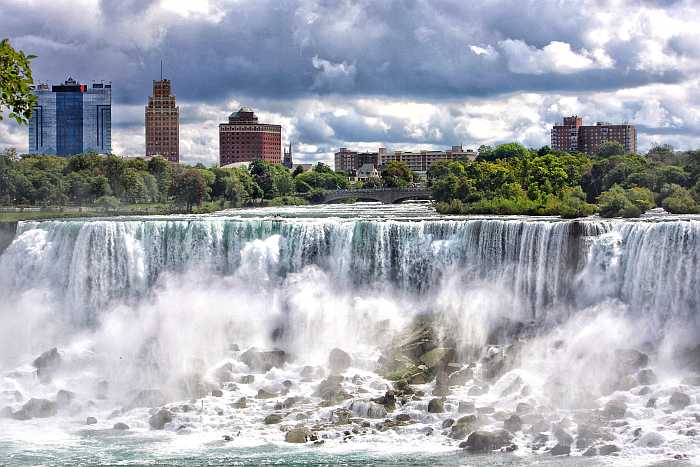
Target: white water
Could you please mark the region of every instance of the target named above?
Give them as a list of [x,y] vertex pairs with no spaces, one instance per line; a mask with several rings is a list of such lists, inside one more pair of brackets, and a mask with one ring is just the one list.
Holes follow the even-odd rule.
[[[618,347],[648,350],[661,381],[652,390],[659,398],[658,409],[643,409],[647,398],[626,393],[632,425],[651,431],[663,427],[664,445],[641,449],[624,428],[613,432],[625,462],[656,462],[678,452],[700,455],[695,438],[676,432],[690,428],[699,408],[697,388],[683,387],[693,401],[684,411],[665,414],[664,400],[683,375],[672,359],[678,349],[699,343],[700,221],[693,218],[648,219],[634,222],[589,220],[568,222],[522,218],[447,219],[430,213],[423,204],[394,207],[364,204],[349,206],[232,211],[221,216],[31,222],[20,224],[17,237],[0,259],[1,327],[0,332],[0,390],[20,390],[23,401],[5,400],[15,410],[30,397],[53,397],[59,388],[77,392],[77,402],[54,418],[20,422],[0,419],[0,436],[13,452],[32,442],[48,453],[58,449],[50,443],[74,443],[87,414],[99,418],[95,430],[106,430],[116,421],[126,421],[139,436],[160,440],[151,444],[161,457],[203,448],[237,430],[243,433],[228,450],[273,443],[287,447],[277,426],[260,424],[275,404],[262,402],[242,411],[229,406],[241,396],[253,397],[261,387],[279,390],[284,379],[295,382],[290,393],[312,398],[318,380],[301,382],[298,371],[306,364],[324,366],[330,349],[337,346],[353,354],[353,368],[345,374],[363,376],[353,395],[366,399],[382,395],[387,382],[373,372],[380,349],[418,314],[438,314],[444,334],[454,339],[464,354],[484,346],[490,333],[503,318],[528,323],[537,335],[528,342],[523,362],[481,397],[467,395],[473,381],[449,395],[446,408],[455,411],[460,398],[511,412],[523,400],[545,406],[558,419],[588,404],[603,404],[609,396],[598,391],[598,384],[612,372],[607,354]],[[110,419],[111,411],[126,404],[140,388],[161,388],[173,400],[189,398],[182,393],[182,379],[231,361],[236,377],[251,373],[230,345],[284,348],[296,362],[256,377],[256,383],[225,391],[224,398],[205,397],[197,414],[180,414],[164,433],[148,431],[148,409],[135,409]],[[401,408],[419,422],[401,429],[354,438],[353,449],[407,452],[454,452],[457,443],[439,434],[441,421],[449,414],[426,414],[427,397]],[[65,363],[51,383],[39,384],[30,363],[39,353],[57,346]],[[529,399],[499,396],[517,374],[533,389]],[[322,448],[328,454],[344,451],[344,443],[331,437]],[[312,420],[329,418],[330,410],[307,405]],[[96,384],[109,381],[108,399],[94,400]],[[552,394],[552,376],[562,379],[566,394]],[[432,426],[437,436],[424,434]],[[42,441],[35,435],[41,425]]]

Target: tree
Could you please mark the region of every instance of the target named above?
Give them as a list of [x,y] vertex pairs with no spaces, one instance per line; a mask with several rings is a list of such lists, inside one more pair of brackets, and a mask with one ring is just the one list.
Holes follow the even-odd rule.
[[478,159],[486,161],[495,161],[501,159],[519,158],[527,156],[529,152],[525,147],[517,143],[509,143],[505,144],[501,144],[491,151],[487,151],[486,146],[483,154],[480,146]]
[[665,189],[669,192],[667,196],[662,199],[661,206],[667,211],[676,214],[683,214],[698,213],[698,207],[690,191],[682,186],[676,185],[671,185]]
[[600,145],[596,153],[598,157],[603,158],[618,155],[623,155],[627,153],[623,145],[616,141],[609,140]]
[[28,124],[36,99],[30,88],[33,83],[30,61],[36,57],[32,55],[25,55],[24,52],[15,50],[11,45],[8,39],[3,39],[0,43],[0,120],[2,120],[5,108],[9,110],[8,117],[15,120],[21,124]]
[[118,209],[120,205],[119,201],[116,197],[112,196],[102,196],[95,200],[96,205],[108,211],[114,211]]
[[405,162],[392,160],[387,163],[381,174],[385,187],[405,187],[415,179],[414,175],[408,166]]
[[188,211],[192,210],[193,206],[197,206],[201,204],[209,190],[206,180],[199,170],[195,169],[183,169],[174,175],[171,187],[171,193],[177,203],[185,206]]

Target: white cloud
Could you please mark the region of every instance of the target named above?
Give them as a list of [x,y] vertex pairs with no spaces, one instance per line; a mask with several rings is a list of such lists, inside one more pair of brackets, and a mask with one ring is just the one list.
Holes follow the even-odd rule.
[[356,74],[356,68],[354,64],[349,64],[345,62],[336,63],[314,56],[312,59],[312,64],[315,69],[319,71],[314,78],[314,83],[312,89],[319,91],[346,91],[353,88]]
[[583,49],[577,52],[572,49],[569,43],[553,41],[541,49],[530,46],[521,40],[507,39],[499,42],[499,46],[502,50],[506,58],[508,68],[511,72],[521,74],[531,74],[558,73],[567,74],[585,70],[610,68],[613,64],[613,60],[607,55],[603,49],[597,49],[593,52]]

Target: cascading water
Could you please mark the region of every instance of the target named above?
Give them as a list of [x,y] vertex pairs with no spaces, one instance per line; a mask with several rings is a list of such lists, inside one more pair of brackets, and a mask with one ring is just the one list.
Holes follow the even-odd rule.
[[[157,388],[166,398],[159,405],[193,397],[191,385],[222,384],[224,398],[204,397],[196,417],[169,406],[176,415],[165,432],[190,435],[194,439],[216,439],[234,429],[247,431],[245,444],[216,446],[227,450],[285,440],[283,435],[257,420],[263,414],[277,409],[264,400],[250,410],[232,409],[229,402],[265,390],[308,398],[318,420],[337,420],[333,407],[316,408],[321,369],[299,380],[304,365],[326,365],[330,349],[338,347],[352,354],[352,369],[344,374],[356,385],[355,404],[369,414],[392,417],[368,397],[383,395],[388,381],[376,373],[389,348],[420,318],[430,319],[437,334],[456,348],[458,358],[487,358],[488,344],[518,342],[520,356],[487,383],[485,359],[471,369],[472,379],[452,387],[445,400],[445,414],[467,400],[497,408],[495,415],[481,414],[480,427],[503,426],[500,416],[524,401],[547,410],[544,418],[561,417],[590,404],[603,404],[618,392],[603,390],[617,371],[610,358],[616,349],[634,347],[649,353],[661,382],[650,390],[665,398],[687,370],[677,363],[678,352],[697,345],[700,334],[700,219],[672,218],[618,221],[512,218],[441,218],[420,207],[377,209],[376,204],[353,208],[296,208],[267,211],[236,211],[220,216],[26,222],[18,226],[16,238],[0,258],[0,319],[0,365],[6,420],[0,419],[0,451],[13,452],[17,428],[35,422],[10,420],[30,397],[50,399],[61,389],[75,392],[69,407],[58,411],[56,426],[70,433],[69,424],[90,414],[100,414],[98,427],[110,431],[116,418],[126,419],[136,432],[150,434],[146,409],[128,409],[139,390]],[[460,441],[440,432],[441,415],[426,412],[429,396],[404,402],[401,409],[413,423],[393,428],[387,440],[405,440],[403,447],[453,452]],[[241,355],[248,346],[283,349],[292,359],[261,372]],[[51,381],[39,381],[31,360],[55,346],[62,360]],[[626,460],[657,454],[622,429],[607,436],[620,445]],[[648,431],[660,419],[633,407],[638,394],[626,395],[634,421]],[[386,447],[381,430],[352,438],[356,448]],[[688,449],[692,435],[663,435],[665,449]],[[697,390],[683,386],[692,399],[683,410],[697,407]],[[428,395],[439,384],[415,382]],[[254,384],[239,383],[247,373],[257,373]],[[306,419],[286,417],[286,430]],[[516,433],[522,452],[532,441]],[[556,441],[554,436],[539,448],[547,452]],[[96,400],[96,388],[110,388]],[[328,434],[327,450],[336,435]],[[493,342],[494,331],[504,339]]]

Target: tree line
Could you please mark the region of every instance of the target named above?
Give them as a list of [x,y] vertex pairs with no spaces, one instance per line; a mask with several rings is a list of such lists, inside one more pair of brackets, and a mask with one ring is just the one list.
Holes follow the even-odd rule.
[[537,149],[528,149],[517,143],[504,144],[496,147],[482,146],[476,160],[442,161],[430,167],[428,179],[439,212],[457,214],[504,214],[559,215],[568,218],[586,216],[597,212],[603,217],[637,217],[651,208],[662,207],[667,211],[680,214],[700,212],[700,151],[675,151],[669,146],[655,146],[645,155],[627,153],[622,145],[616,142],[605,142],[593,156],[576,152],[555,151],[547,146]]

